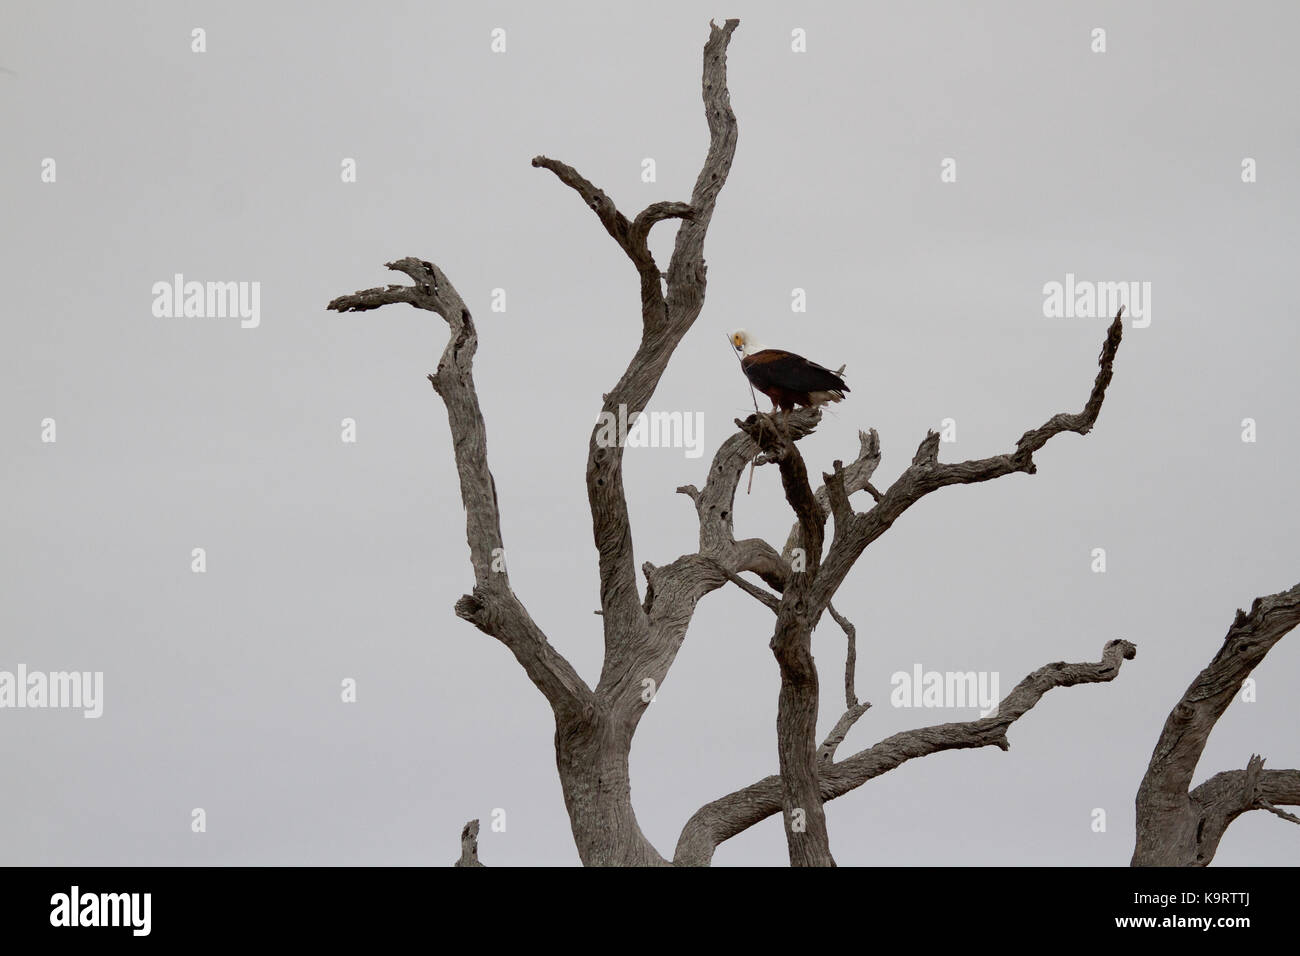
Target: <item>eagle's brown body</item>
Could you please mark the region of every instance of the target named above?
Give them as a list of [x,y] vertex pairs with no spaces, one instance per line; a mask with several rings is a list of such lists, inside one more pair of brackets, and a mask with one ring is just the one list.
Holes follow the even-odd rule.
[[741,357],[742,368],[752,385],[772,401],[774,409],[779,408],[787,413],[796,406],[816,406],[830,402],[839,402],[850,389],[838,374],[793,353],[776,349],[763,349]]

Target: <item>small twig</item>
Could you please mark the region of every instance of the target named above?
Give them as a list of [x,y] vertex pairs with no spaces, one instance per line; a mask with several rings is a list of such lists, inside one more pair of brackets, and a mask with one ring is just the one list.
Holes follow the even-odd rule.
[[1300,824],[1300,818],[1288,812],[1282,810],[1268,802],[1262,799],[1256,802],[1256,807],[1272,813],[1283,819],[1296,824]]
[[[751,459],[750,464],[747,494],[752,493],[752,486],[757,455],[756,451],[755,458]],[[760,414],[757,404],[755,391],[752,382],[745,376],[750,391],[755,413]],[[737,354],[737,361],[741,368],[743,375],[743,362],[740,356]],[[730,337],[728,337],[729,346],[732,352],[735,352],[734,346],[731,346]]]
[[751,583],[728,569],[715,559],[709,558],[710,563],[714,565],[727,579],[758,600],[775,613],[779,611],[780,603],[779,597]]
[[828,763],[832,762],[838,748],[857,721],[871,706],[870,702],[854,703],[841,716],[830,733],[818,749],[817,758],[819,763]]
[[[1253,754],[1249,760],[1246,768],[1243,788],[1246,792],[1248,801],[1251,808],[1265,810],[1293,823],[1300,824],[1300,818],[1275,806],[1263,796],[1260,777],[1262,773],[1265,760],[1262,755]],[[1244,612],[1238,611],[1244,618]]]

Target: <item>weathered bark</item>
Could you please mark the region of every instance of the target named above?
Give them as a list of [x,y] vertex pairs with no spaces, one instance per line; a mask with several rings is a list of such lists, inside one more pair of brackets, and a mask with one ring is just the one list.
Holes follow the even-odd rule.
[[579,856],[585,865],[651,866],[664,865],[668,862],[653,846],[641,831],[632,805],[629,769],[629,757],[632,727],[612,716],[607,708],[602,708],[592,718],[557,723],[555,738],[556,758],[562,792]]
[[471,868],[485,866],[478,860],[477,839],[480,827],[480,822],[476,819],[467,822],[462,830],[461,839],[461,856],[453,865],[454,867]]
[[1168,716],[1135,800],[1137,823],[1133,866],[1206,866],[1212,861],[1224,832],[1236,817],[1250,810],[1264,809],[1297,824],[1300,819],[1279,809],[1276,805],[1300,805],[1300,770],[1264,771],[1262,757],[1252,754],[1245,769],[1219,773],[1196,788],[1189,787],[1209,736],[1248,676],[1277,642],[1300,623],[1300,583],[1287,591],[1255,599],[1248,614],[1239,609],[1220,649],[1208,666],[1200,672]]

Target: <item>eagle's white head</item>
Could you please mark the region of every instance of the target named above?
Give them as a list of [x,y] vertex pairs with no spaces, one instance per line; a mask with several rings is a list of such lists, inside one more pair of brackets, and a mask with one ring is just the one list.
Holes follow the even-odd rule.
[[747,356],[762,350],[762,346],[744,329],[737,329],[728,334],[733,348],[743,356]]

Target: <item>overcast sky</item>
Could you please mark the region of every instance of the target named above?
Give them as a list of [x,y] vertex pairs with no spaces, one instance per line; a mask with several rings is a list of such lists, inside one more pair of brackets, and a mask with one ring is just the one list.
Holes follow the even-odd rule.
[[[906,466],[927,429],[955,420],[946,462],[1010,451],[1022,432],[1086,401],[1107,318],[1045,316],[1044,284],[1067,280],[1149,283],[1149,326],[1127,329],[1100,421],[1091,436],[1061,435],[1037,455],[1039,473],[937,492],[914,507],[861,559],[835,603],[858,627],[858,695],[874,703],[840,750],[845,755],[905,728],[976,717],[976,710],[892,708],[890,675],[911,669],[997,672],[1003,692],[1048,661],[1097,661],[1105,641],[1123,636],[1139,649],[1114,682],[1054,691],[1010,730],[1011,750],[958,751],[911,762],[826,807],[839,864],[1127,864],[1133,847],[1133,798],[1167,712],[1219,646],[1236,609],[1300,580],[1297,396],[1297,11],[1285,3],[901,4],[661,3],[652,7],[545,3],[6,3],[0,15],[0,198],[4,211],[0,669],[103,671],[103,711],[0,709],[0,862],[12,864],[448,864],[465,820],[482,817],[481,856],[489,864],[577,864],[554,764],[551,713],[509,653],[451,611],[472,580],[445,412],[426,380],[447,339],[441,319],[403,306],[344,316],[324,310],[334,296],[393,280],[382,264],[408,254],[438,262],[474,310],[481,339],[476,367],[514,588],[555,645],[593,685],[602,653],[596,569],[583,477],[587,442],[601,399],[625,369],[640,332],[636,272],[574,193],[528,161],[539,152],[575,165],[631,215],[652,201],[687,199],[707,146],[699,67],[710,17],[739,16],[728,59],[739,146],[707,240],[708,302],[656,391],[651,409],[702,415],[704,457],[676,447],[627,451],[627,488],[638,560],[662,564],[697,547],[694,509],[674,488],[704,481],[708,460],[751,400],[721,333],[736,326],[845,373],[853,392],[801,446],[814,475],[857,453],[857,429],[880,430],[882,489]],[[777,770],[772,614],[732,586],[706,597],[632,748],[632,796],[642,829],[666,856],[698,806]],[[1258,700],[1234,703],[1211,737],[1195,782],[1263,753],[1272,768],[1300,767],[1300,635],[1290,636],[1257,669]],[[155,315],[153,285],[185,280],[260,283],[260,321]],[[1233,824],[1216,864],[1295,864],[1300,857],[1296,828],[1258,812]],[[783,542],[792,519],[773,469],[736,500],[736,533]],[[717,865],[785,864],[786,845],[776,816],[719,848]],[[842,710],[843,636],[828,619],[815,633],[826,731]],[[665,223],[651,241],[665,263],[674,227]]]

